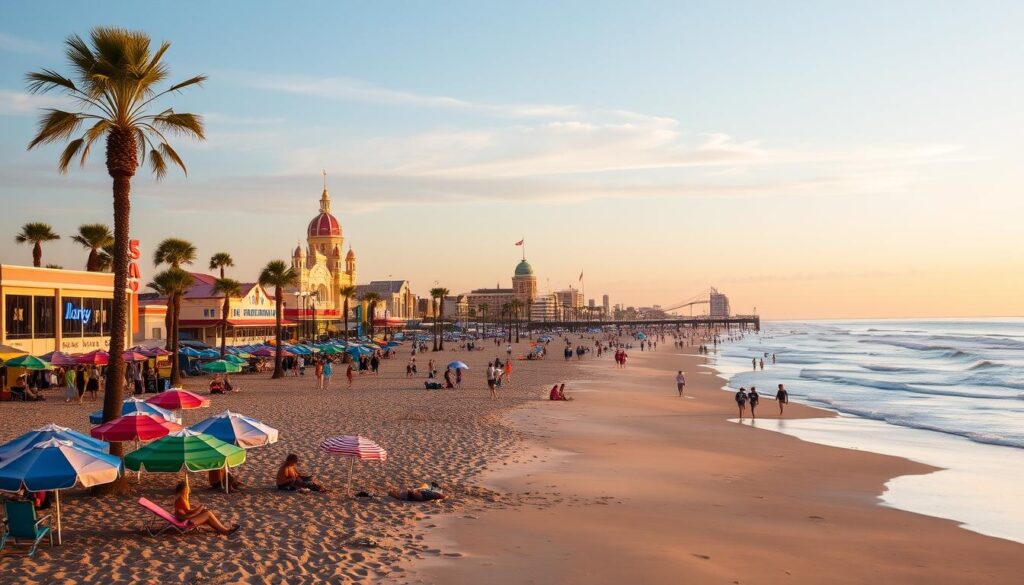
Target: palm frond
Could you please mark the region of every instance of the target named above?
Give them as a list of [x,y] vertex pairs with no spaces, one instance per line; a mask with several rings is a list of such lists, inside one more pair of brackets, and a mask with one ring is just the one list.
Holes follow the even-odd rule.
[[106,133],[111,127],[110,122],[105,119],[101,119],[87,131],[83,136],[85,139],[85,145],[82,151],[80,164],[83,168],[86,161],[93,143]]
[[181,158],[171,146],[165,142],[162,142],[158,147],[160,154],[169,159],[182,170],[185,175],[189,175],[187,169]]
[[171,86],[167,91],[170,92],[175,92],[192,85],[202,85],[209,77],[205,75],[198,75],[184,81]]
[[171,132],[180,135],[191,135],[201,139],[205,138],[203,123],[201,117],[195,114],[187,113],[163,113],[152,117],[152,121],[154,126],[162,130]]
[[61,75],[49,69],[43,69],[42,71],[36,72],[31,72],[26,75],[26,79],[28,82],[28,91],[31,93],[45,93],[54,89],[63,88],[69,91],[75,92],[79,91],[72,80]]
[[151,169],[158,181],[162,180],[166,176],[167,170],[167,166],[163,156],[156,148],[149,151],[149,157]]
[[69,137],[78,129],[82,122],[82,114],[53,109],[48,109],[39,122],[37,136],[29,143],[28,150],[40,144],[52,143]]
[[84,138],[79,138],[68,143],[61,155],[59,161],[59,169],[62,174],[66,174],[69,165],[71,161],[78,153],[82,148],[85,141]]

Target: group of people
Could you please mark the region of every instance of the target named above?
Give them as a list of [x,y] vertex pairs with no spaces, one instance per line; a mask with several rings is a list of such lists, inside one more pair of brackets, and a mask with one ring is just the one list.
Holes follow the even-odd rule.
[[[742,421],[744,417],[746,408],[749,404],[751,418],[756,420],[756,409],[759,404],[760,396],[755,387],[752,386],[748,392],[743,386],[735,393],[734,398],[738,407],[739,417]],[[779,407],[779,416],[783,415],[785,405],[789,403],[788,393],[783,384],[778,384],[778,388],[775,397]]]

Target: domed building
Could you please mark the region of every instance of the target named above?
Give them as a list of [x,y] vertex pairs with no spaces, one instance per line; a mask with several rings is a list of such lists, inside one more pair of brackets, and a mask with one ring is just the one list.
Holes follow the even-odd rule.
[[524,258],[516,267],[512,281],[513,285],[514,297],[525,303],[533,300],[537,295],[537,279],[530,264]]
[[[344,238],[341,224],[331,212],[331,200],[325,183],[320,202],[319,212],[309,223],[307,229],[307,243],[305,247],[300,243],[292,253],[292,267],[299,276],[299,285],[286,293],[285,301],[289,307],[285,315],[300,321],[312,321],[316,323],[315,331],[324,332],[329,323],[341,320],[344,302],[340,294],[341,288],[356,285],[356,256],[351,247],[343,256]],[[307,326],[304,331],[313,331]]]
[[555,296],[551,293],[538,293],[537,278],[530,263],[523,258],[516,266],[512,278],[512,288],[500,288],[502,287],[475,289],[465,295],[471,315],[478,317],[486,316],[491,319],[498,319],[502,306],[518,299],[523,305],[523,312],[520,318],[536,320],[552,320],[556,317],[557,305]]

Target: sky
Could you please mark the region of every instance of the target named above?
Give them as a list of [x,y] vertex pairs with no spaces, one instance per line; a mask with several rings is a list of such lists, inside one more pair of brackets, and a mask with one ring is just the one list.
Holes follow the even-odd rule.
[[110,183],[99,148],[84,168],[57,173],[58,145],[26,150],[42,107],[68,107],[65,98],[27,94],[24,75],[44,67],[66,72],[63,39],[101,24],[128,27],[174,43],[165,57],[175,80],[206,73],[207,84],[161,101],[159,105],[205,116],[207,140],[173,142],[190,170],[158,182],[142,168],[133,181],[132,231],[147,258],[160,240],[174,236],[195,242],[203,259],[224,250],[236,258],[235,278],[249,281],[271,259],[287,259],[316,213],[325,169],[334,212],[359,259],[359,280],[406,278],[421,296],[437,283],[455,292],[510,282],[523,238],[542,292],[583,284],[587,297],[636,306],[673,306],[715,287],[729,296],[734,311],[772,319],[1023,315],[1024,311],[1024,81],[1023,4],[1012,2],[467,2],[183,2],[156,10],[138,2],[0,2],[0,226],[0,263],[30,264],[32,251],[12,238],[26,221],[47,221],[65,238],[44,248],[44,262],[80,269],[87,255],[68,238],[81,223],[112,222]]

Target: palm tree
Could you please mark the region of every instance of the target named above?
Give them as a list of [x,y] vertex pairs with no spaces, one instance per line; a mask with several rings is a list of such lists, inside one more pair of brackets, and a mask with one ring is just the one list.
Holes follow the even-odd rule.
[[442,287],[430,288],[430,295],[437,300],[438,306],[437,316],[435,320],[435,324],[438,329],[437,338],[435,342],[435,350],[444,351],[443,339],[444,321],[444,297],[450,293],[449,289]]
[[210,270],[220,270],[220,279],[225,279],[225,267],[234,267],[233,259],[230,254],[224,252],[220,252],[215,254],[210,258],[209,267]]
[[193,285],[193,276],[188,272],[177,267],[173,267],[157,274],[148,286],[158,292],[168,296],[168,316],[166,320],[169,324],[168,331],[168,349],[171,353],[171,386],[180,386],[179,341],[179,324],[181,305],[181,297]]
[[[27,74],[28,90],[35,94],[56,90],[70,95],[82,111],[47,110],[40,120],[38,133],[29,144],[29,148],[70,139],[87,120],[91,125],[81,137],[68,142],[59,159],[59,172],[66,173],[71,161],[78,156],[84,165],[93,144],[102,137],[106,139],[106,168],[113,181],[114,240],[113,261],[114,282],[108,372],[104,396],[103,421],[120,417],[124,382],[124,353],[129,313],[127,287],[129,272],[129,244],[131,180],[140,162],[146,163],[147,149],[151,169],[158,181],[166,175],[169,161],[187,173],[184,163],[165,138],[164,132],[182,134],[200,139],[204,138],[202,121],[197,115],[152,107],[159,98],[203,82],[206,76],[195,76],[158,92],[155,87],[167,79],[169,72],[162,59],[171,44],[164,42],[154,53],[150,49],[150,39],[145,33],[113,27],[96,27],[91,33],[92,47],[76,34],[66,39],[66,52],[75,80],[48,69]],[[128,487],[123,478],[105,491],[122,492]],[[122,443],[112,443],[110,454],[122,455]]]
[[373,322],[377,305],[382,299],[378,293],[370,291],[364,294],[361,299],[362,302],[368,303],[368,320],[367,318],[370,339],[373,340],[375,329]]
[[41,243],[60,239],[59,235],[53,232],[52,227],[48,224],[40,222],[32,222],[24,225],[21,232],[15,236],[16,243],[29,243],[33,244],[33,267],[42,267],[42,248]]
[[481,303],[478,307],[481,312],[482,312],[483,316],[483,325],[482,338],[485,339],[486,337],[486,329],[487,315],[489,307],[488,303]]
[[275,366],[272,378],[276,379],[284,376],[282,365],[282,322],[284,289],[298,285],[299,276],[286,262],[279,260],[269,261],[260,273],[258,281],[261,286],[267,287],[271,286],[275,287],[276,318],[275,329]]
[[113,265],[113,251],[114,247],[112,241],[111,244],[102,247],[97,254],[97,262],[99,266],[99,271],[104,272],[111,272]]
[[339,293],[343,301],[343,316],[345,332],[344,330],[345,341],[347,341],[349,337],[349,326],[348,317],[350,306],[350,300],[354,300],[357,286],[351,285],[340,287]]
[[114,241],[114,237],[108,225],[99,224],[87,224],[79,226],[78,233],[72,236],[72,240],[90,251],[89,253],[86,265],[86,270],[90,272],[98,272],[102,270],[102,262],[100,258],[100,253],[104,248],[112,245]]
[[515,329],[516,343],[519,343],[520,339],[520,333],[519,320],[520,312],[524,305],[522,301],[518,299],[513,299],[510,304],[510,305],[515,317]]
[[223,295],[222,319],[221,324],[221,340],[220,356],[223,360],[226,355],[226,338],[231,297],[237,297],[241,295],[241,286],[239,282],[233,279],[227,278],[220,278],[215,283],[213,287],[213,291]]
[[[501,316],[504,317],[507,315],[510,317],[511,313],[511,307],[510,303],[503,303],[500,308]],[[511,343],[511,319],[507,323],[508,327],[507,338],[508,342]]]
[[[158,266],[165,263],[170,265],[174,269],[180,270],[182,264],[192,264],[196,257],[196,247],[188,241],[176,238],[167,238],[158,245],[154,253],[154,264]],[[178,345],[179,332],[176,319],[168,314],[168,337],[166,345],[166,349],[175,353],[172,359],[176,362],[178,358],[176,350],[171,349]],[[183,288],[185,289],[168,291],[168,309],[176,306],[180,307],[180,300],[179,296],[187,291],[188,287]],[[178,379],[172,376],[172,384],[178,384]]]

